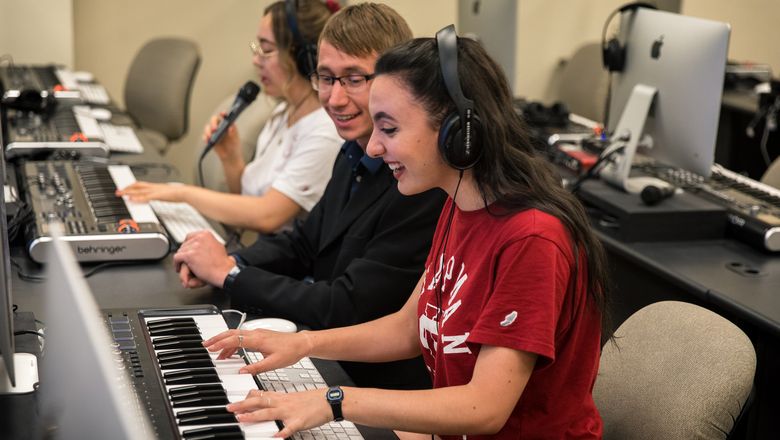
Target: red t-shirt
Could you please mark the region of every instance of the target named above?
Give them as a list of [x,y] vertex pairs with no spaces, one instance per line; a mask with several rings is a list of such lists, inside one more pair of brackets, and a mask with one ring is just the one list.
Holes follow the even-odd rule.
[[[446,439],[587,439],[602,438],[602,422],[592,398],[592,389],[597,374],[600,349],[600,314],[586,297],[586,259],[580,258],[575,289],[570,288],[571,269],[574,262],[568,232],[558,219],[541,211],[532,209],[507,216],[492,216],[485,209],[467,212],[455,208],[446,245],[442,245],[452,203],[450,198],[443,209],[426,265],[425,277],[418,305],[419,329],[423,356],[436,388],[466,384],[470,381],[481,345],[501,346],[538,354],[536,366],[512,414],[500,432],[493,436],[442,436]],[[439,313],[437,296],[441,297],[442,309]]]

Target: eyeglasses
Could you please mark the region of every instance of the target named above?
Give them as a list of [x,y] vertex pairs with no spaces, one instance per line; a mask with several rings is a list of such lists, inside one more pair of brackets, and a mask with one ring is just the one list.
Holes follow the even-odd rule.
[[278,52],[276,47],[268,51],[263,51],[262,46],[255,41],[250,41],[249,44],[250,49],[254,55],[258,56],[262,58],[266,58],[270,57],[274,55]]
[[311,73],[310,78],[312,86],[315,91],[325,92],[329,92],[332,88],[335,82],[338,81],[348,94],[362,91],[369,81],[375,78],[376,74],[370,74],[366,75],[362,74],[351,74],[338,77],[326,75],[321,75],[317,73]]

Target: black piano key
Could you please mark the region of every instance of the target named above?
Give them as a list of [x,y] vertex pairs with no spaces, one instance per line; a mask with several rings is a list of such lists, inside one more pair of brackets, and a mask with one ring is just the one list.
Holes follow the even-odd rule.
[[208,350],[201,346],[200,348],[181,349],[162,351],[157,352],[157,357],[159,359],[171,356],[186,355],[196,355],[203,354],[208,355]]
[[210,368],[185,369],[177,371],[164,373],[163,376],[164,379],[173,378],[181,376],[185,376],[193,374],[217,374],[216,368]]
[[157,358],[160,363],[166,362],[170,362],[182,360],[212,360],[211,356],[207,353],[186,353],[174,354],[158,355]]
[[186,399],[180,399],[172,402],[172,406],[175,408],[192,407],[212,406],[219,405],[227,405],[229,402],[228,397],[224,395],[222,396],[215,395],[209,396],[194,397]]
[[155,350],[162,350],[184,348],[195,348],[202,347],[202,340],[188,339],[172,339],[170,340],[159,341],[154,341],[153,344]]
[[169,386],[184,384],[214,383],[221,383],[221,380],[217,374],[207,373],[209,374],[192,374],[180,376],[173,377],[164,379],[165,384]]
[[150,336],[154,337],[158,336],[179,335],[184,335],[201,336],[198,327],[194,326],[184,326],[182,327],[167,327],[151,329],[148,330]]
[[238,422],[234,414],[229,413],[227,414],[209,414],[197,416],[183,417],[177,417],[177,422],[178,426],[220,424],[234,424]]
[[185,359],[181,360],[166,361],[160,362],[160,370],[166,370],[188,368],[201,368],[214,367],[214,363],[209,359],[202,359],[192,360]]
[[197,440],[220,439],[244,439],[244,435],[239,427],[235,425],[230,426],[220,426],[199,428],[183,431],[182,435],[185,440]]
[[193,321],[183,321],[179,322],[175,321],[173,322],[164,322],[147,325],[147,329],[156,329],[186,326],[197,327],[197,323]]
[[189,410],[182,410],[177,412],[176,415],[177,418],[184,417],[192,417],[206,415],[214,415],[233,414],[227,410],[225,406],[221,406],[219,407],[201,408]]
[[186,322],[195,323],[194,319],[190,317],[182,317],[178,318],[166,318],[146,321],[146,325],[150,328],[159,325],[168,325],[171,323],[177,323]]
[[175,396],[188,393],[199,390],[207,391],[214,390],[225,391],[221,384],[206,384],[204,385],[195,385],[181,386],[174,388],[170,388],[168,391],[169,395]]
[[179,393],[170,396],[170,400],[174,402],[191,399],[197,397],[204,397],[221,396],[226,397],[227,395],[225,389],[219,389],[215,390],[195,390],[185,393]]

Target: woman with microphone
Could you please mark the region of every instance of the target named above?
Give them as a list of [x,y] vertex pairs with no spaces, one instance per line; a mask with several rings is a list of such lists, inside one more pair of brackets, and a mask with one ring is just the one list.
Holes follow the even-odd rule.
[[[256,41],[250,42],[253,59],[265,95],[282,99],[258,137],[254,159],[247,164],[243,158],[238,130],[232,125],[212,148],[221,161],[230,193],[225,193],[190,185],[138,182],[116,192],[120,196],[127,196],[133,201],[142,202],[159,200],[189,203],[207,217],[227,225],[268,234],[289,226],[295,217],[310,210],[318,201],[330,177],[332,165],[343,141],[338,135],[331,119],[321,107],[308,77],[316,68],[316,45],[320,32],[331,14],[329,6],[319,0],[277,1],[266,8],[258,26]],[[203,140],[207,143],[225,116],[213,116],[204,129]]]

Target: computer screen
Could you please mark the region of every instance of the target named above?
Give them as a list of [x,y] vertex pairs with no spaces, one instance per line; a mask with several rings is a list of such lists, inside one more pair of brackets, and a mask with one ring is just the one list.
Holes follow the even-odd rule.
[[46,268],[46,284],[45,293],[47,336],[41,371],[40,389],[42,437],[61,439],[138,439],[153,438],[147,416],[129,378],[128,372],[101,316],[98,307],[69,246],[55,235]]
[[[663,164],[688,170],[705,177],[709,177],[713,162],[730,31],[729,24],[661,11],[640,8],[633,11],[624,12],[621,22],[621,39],[626,51],[624,68],[621,72],[613,74],[608,129],[613,132],[613,137],[626,141],[623,158],[633,159],[634,150],[640,143],[640,152]],[[623,162],[617,176],[606,176],[619,179],[626,179],[630,165]]]
[[[16,385],[14,361],[15,346],[14,341],[11,280],[12,275],[10,265],[10,252],[7,221],[7,214],[4,191],[0,192],[0,245],[2,253],[2,261],[0,261],[0,350],[5,368],[7,379],[12,387]],[[6,179],[5,160],[2,147],[0,149],[0,182],[5,183]],[[0,135],[0,145],[2,145],[2,135]],[[4,378],[0,378],[0,383],[4,382]]]

